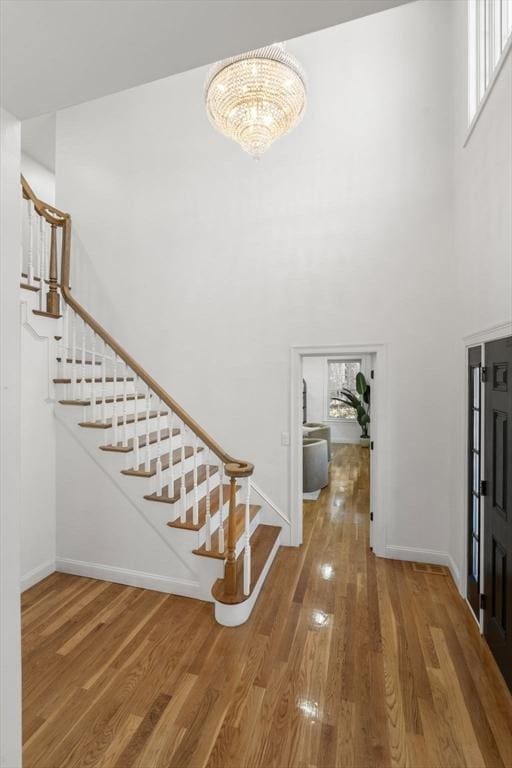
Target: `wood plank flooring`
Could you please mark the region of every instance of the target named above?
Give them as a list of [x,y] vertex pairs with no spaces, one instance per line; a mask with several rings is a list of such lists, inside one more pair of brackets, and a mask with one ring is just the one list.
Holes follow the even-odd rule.
[[304,502],[304,547],[280,550],[250,622],[236,629],[215,625],[210,604],[148,591],[56,573],[23,594],[24,768],[180,768],[203,766],[210,768],[308,768],[412,766],[416,768],[512,767],[512,699],[469,612],[446,570],[375,558],[368,550],[368,452],[358,446],[339,446],[331,466],[331,483],[316,502]]

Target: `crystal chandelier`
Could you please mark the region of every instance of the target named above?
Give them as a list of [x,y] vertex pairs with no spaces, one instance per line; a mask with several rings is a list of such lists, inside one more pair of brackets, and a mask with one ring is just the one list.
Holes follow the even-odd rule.
[[291,131],[302,119],[306,104],[306,92],[304,72],[295,58],[286,52],[282,43],[244,53],[213,65],[208,77],[205,92],[206,109],[211,122],[220,132],[239,143],[243,149],[256,158],[263,154],[276,139]]

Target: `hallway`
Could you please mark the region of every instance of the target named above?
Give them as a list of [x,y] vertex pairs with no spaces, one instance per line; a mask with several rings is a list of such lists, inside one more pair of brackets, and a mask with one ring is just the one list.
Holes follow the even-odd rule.
[[512,767],[512,700],[470,615],[446,569],[377,559],[368,551],[368,451],[355,445],[336,446],[329,485],[315,502],[305,502],[303,548],[281,548],[250,621],[235,629],[216,625],[210,604],[105,582],[56,573],[23,594],[24,768],[99,767],[139,768],[205,766],[262,768],[412,766],[419,768],[462,766]]

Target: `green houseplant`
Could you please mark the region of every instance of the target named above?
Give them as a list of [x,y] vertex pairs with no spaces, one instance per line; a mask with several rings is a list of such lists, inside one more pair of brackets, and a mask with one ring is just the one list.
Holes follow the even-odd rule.
[[356,417],[361,429],[360,441],[362,445],[369,445],[369,432],[368,432],[370,421],[370,387],[365,378],[364,373],[358,372],[356,378],[356,392],[346,388],[342,389],[339,397],[333,397],[332,399],[336,400],[352,408],[356,411]]

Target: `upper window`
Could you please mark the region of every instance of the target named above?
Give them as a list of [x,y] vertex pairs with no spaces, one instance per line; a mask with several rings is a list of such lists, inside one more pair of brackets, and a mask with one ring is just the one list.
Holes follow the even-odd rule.
[[352,360],[328,360],[328,418],[335,419],[356,420],[356,414],[355,410],[336,399],[340,396],[343,389],[356,390],[356,376],[361,370],[361,359],[356,359]]
[[492,85],[504,58],[509,49],[512,37],[512,0],[469,0],[468,7],[468,40],[469,124],[472,124]]

